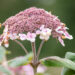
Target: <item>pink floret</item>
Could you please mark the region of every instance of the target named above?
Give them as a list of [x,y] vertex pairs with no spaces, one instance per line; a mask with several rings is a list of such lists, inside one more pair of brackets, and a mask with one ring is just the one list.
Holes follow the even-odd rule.
[[59,19],[55,16],[50,13],[49,13],[43,9],[38,8],[34,7],[30,7],[32,8],[27,9],[23,11],[22,11],[14,16],[12,16],[6,20],[3,24],[4,25],[8,25],[9,29],[8,27],[10,33],[15,33],[19,34],[17,33],[30,32],[36,32],[36,30],[37,30],[43,25],[45,25],[45,27],[52,29],[53,38],[54,37],[56,37],[60,35],[61,37],[61,34],[57,33],[55,30],[57,27],[61,25],[61,23]]

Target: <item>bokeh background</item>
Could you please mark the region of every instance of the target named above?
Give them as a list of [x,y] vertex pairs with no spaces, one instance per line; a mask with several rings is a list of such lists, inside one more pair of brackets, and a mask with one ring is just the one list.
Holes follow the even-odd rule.
[[[59,17],[60,20],[61,18],[61,21],[65,23],[69,29],[69,33],[73,35],[74,38],[75,36],[75,0],[0,0],[0,22],[3,23],[7,18],[16,14],[17,13],[30,7],[34,7],[33,6],[35,7],[42,8],[48,11],[49,11],[53,12],[51,13]],[[62,47],[62,46],[56,39],[50,38],[50,40],[44,44],[44,45],[41,52],[40,58],[50,56],[57,56],[64,57],[65,53],[69,51],[74,52],[75,52],[75,39],[71,40],[72,41],[66,40],[65,41],[66,46],[64,47]],[[11,50],[12,54],[8,55],[8,59],[18,56],[25,55],[25,54],[21,47],[14,42],[12,41],[10,41],[10,48],[9,46],[8,50]],[[22,43],[25,45],[29,52],[31,51],[31,44],[29,42],[25,41]],[[40,41],[37,37],[37,43],[36,41],[37,49],[40,43]]]

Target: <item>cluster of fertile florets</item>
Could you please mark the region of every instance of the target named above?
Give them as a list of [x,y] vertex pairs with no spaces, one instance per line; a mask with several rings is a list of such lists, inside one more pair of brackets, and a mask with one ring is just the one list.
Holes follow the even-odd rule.
[[65,27],[65,24],[61,22],[60,21],[57,16],[55,16],[48,12],[43,9],[39,9],[39,8],[32,7],[32,8],[27,9],[23,11],[22,11],[14,16],[11,17],[6,20],[2,25],[6,26],[5,27],[4,31],[0,38],[0,46],[3,42],[5,46],[8,47],[8,41],[9,39],[13,40],[18,39],[23,40],[27,40],[31,42],[35,42],[37,36],[38,34],[41,40],[45,40],[47,41],[51,35],[55,38],[57,38],[62,45],[65,46],[64,41],[61,39],[67,39],[65,38],[69,39],[73,39],[73,37],[67,33],[69,32],[65,31],[69,28]]

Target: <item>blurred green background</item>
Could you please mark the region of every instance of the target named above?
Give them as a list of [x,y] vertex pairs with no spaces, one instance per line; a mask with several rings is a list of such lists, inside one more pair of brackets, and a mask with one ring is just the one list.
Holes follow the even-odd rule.
[[[59,20],[60,18],[62,22],[66,23],[66,24],[69,28],[69,30],[70,28],[69,33],[73,35],[74,38],[75,36],[75,0],[0,0],[0,21],[1,23],[5,21],[8,17],[12,16],[19,12],[28,8],[31,7],[36,6],[34,7],[42,8],[48,11],[49,11],[53,12],[51,13],[59,17]],[[43,48],[42,49],[40,57],[43,58],[41,57],[52,56],[56,56],[56,55],[61,57],[65,57],[64,56],[67,51],[75,52],[75,39],[71,40],[72,41],[66,40],[65,41],[66,46],[64,48],[56,39],[50,38],[50,40],[44,44]],[[7,56],[9,57],[7,58],[12,58],[18,56],[24,55],[25,54],[21,47],[14,42],[12,41],[10,41],[10,47],[7,49],[12,51],[12,54]],[[23,43],[26,47],[28,50],[29,51],[31,51],[31,46],[30,46],[31,44],[29,42],[25,41]],[[36,44],[37,44],[37,48],[38,48],[40,41],[38,38]]]

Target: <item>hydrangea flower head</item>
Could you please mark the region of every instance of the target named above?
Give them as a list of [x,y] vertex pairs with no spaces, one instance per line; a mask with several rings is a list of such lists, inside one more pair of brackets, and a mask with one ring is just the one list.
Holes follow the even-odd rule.
[[[3,40],[2,38],[3,42],[6,38],[7,37],[13,40],[15,39],[26,40],[30,41],[31,42],[35,42],[35,39],[38,34],[40,38],[42,40],[48,40],[50,36],[53,36],[53,38],[57,38],[62,45],[65,46],[63,39],[72,39],[74,38],[70,35],[69,34],[67,31],[68,28],[65,26],[66,25],[59,20],[57,16],[53,15],[52,14],[48,12],[43,9],[38,8],[34,7],[30,7],[32,8],[27,9],[23,11],[22,11],[14,16],[12,16],[5,21],[2,25],[6,26],[5,27],[6,33],[4,30],[3,36]],[[2,37],[1,35],[0,40]],[[2,42],[0,43],[1,45],[2,43]],[[11,38],[12,37],[14,38]]]

